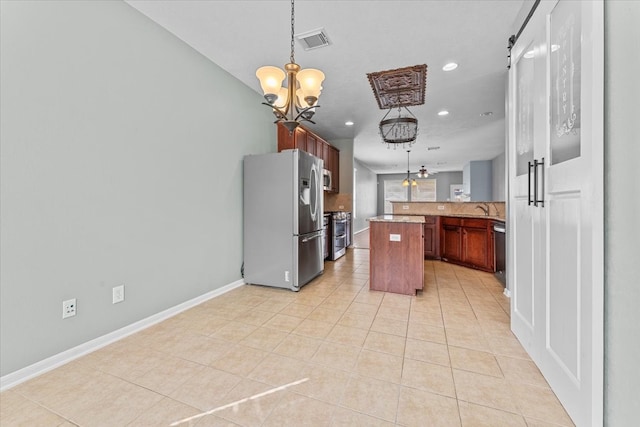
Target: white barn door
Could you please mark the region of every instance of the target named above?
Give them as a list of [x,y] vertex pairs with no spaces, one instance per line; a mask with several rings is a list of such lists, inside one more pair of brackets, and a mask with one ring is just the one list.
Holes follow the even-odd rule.
[[[510,219],[512,223],[513,273],[512,328],[527,350],[577,425],[601,425],[603,406],[603,107],[603,1],[542,1],[528,25],[512,50],[514,61],[510,75]],[[527,123],[531,123],[532,158],[526,166],[527,174],[518,175],[519,155],[518,143],[527,139]],[[522,85],[529,85],[532,92],[531,99],[526,98],[527,89]],[[532,81],[521,76],[529,72],[533,74]]]

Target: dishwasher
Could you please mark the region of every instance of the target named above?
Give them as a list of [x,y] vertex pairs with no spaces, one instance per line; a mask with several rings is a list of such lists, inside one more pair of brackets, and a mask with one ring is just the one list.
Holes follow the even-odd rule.
[[506,285],[506,229],[504,224],[500,223],[494,223],[493,228],[495,241],[495,277],[504,285]]

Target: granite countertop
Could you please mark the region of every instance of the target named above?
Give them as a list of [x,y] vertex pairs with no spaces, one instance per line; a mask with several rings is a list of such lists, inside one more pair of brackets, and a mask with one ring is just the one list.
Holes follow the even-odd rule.
[[380,216],[374,217],[367,219],[367,221],[372,222],[389,222],[412,223],[425,223],[424,215],[384,215]]

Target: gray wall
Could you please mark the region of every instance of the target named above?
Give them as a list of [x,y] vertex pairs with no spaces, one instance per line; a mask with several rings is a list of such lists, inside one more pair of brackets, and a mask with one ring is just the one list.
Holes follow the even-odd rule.
[[[112,1],[33,2],[1,1],[1,170],[0,295],[1,376],[240,279],[242,258],[242,159],[245,154],[276,151],[272,112],[260,105],[261,97],[125,3]],[[62,321],[61,302],[77,297],[78,315]],[[126,285],[126,301],[111,305],[112,286]]]
[[440,172],[432,176],[437,180],[436,185],[437,196],[437,201],[450,201],[450,185],[459,185],[463,183],[463,179],[462,172]]
[[640,415],[640,370],[637,365],[640,358],[640,323],[638,319],[638,306],[640,302],[640,289],[637,245],[640,240],[640,229],[637,225],[640,211],[640,190],[637,163],[640,156],[640,126],[638,120],[640,85],[638,78],[640,71],[640,56],[628,53],[640,50],[640,1],[605,1],[605,330],[605,426],[626,426],[637,425]]
[[492,196],[491,201],[506,201],[506,157],[505,152],[492,160]]
[[465,193],[470,195],[470,201],[489,201],[493,200],[493,196],[492,192],[493,186],[493,169],[491,160],[484,160],[482,161],[472,161],[466,164],[463,169],[463,180]]
[[355,185],[356,189],[356,207],[354,210],[356,214],[353,223],[353,229],[355,233],[369,227],[367,219],[378,215],[377,210],[377,175],[363,164],[354,159],[354,167],[356,170],[356,181]]

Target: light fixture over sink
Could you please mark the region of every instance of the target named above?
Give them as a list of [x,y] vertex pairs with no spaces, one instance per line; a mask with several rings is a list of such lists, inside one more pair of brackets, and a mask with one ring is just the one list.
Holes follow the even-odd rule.
[[[263,66],[256,71],[256,75],[259,80],[266,100],[264,104],[272,108],[277,119],[275,123],[280,122],[291,132],[304,120],[316,124],[310,119],[313,117],[322,88],[322,83],[325,77],[321,71],[316,69],[305,69],[301,70],[299,65],[295,63],[294,52],[294,26],[295,22],[294,5],[294,0],[291,0],[291,39],[290,62],[284,66],[286,74],[279,68],[272,66]],[[287,87],[283,87],[282,82],[287,76]]]

